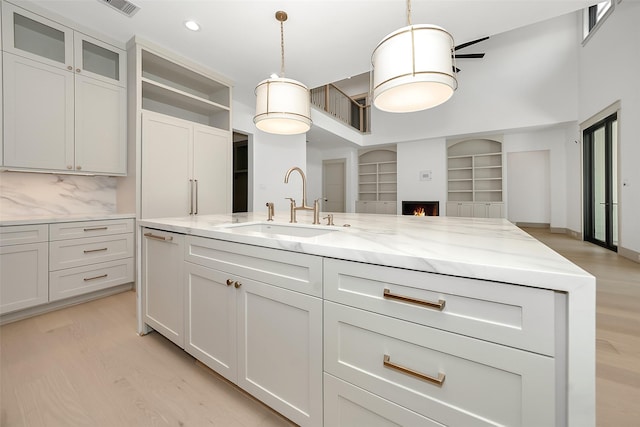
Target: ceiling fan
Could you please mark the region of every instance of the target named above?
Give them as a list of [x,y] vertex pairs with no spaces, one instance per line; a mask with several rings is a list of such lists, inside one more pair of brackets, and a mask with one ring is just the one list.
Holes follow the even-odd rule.
[[[454,53],[453,57],[457,59],[482,59],[486,53],[456,54]],[[478,39],[461,44],[454,47],[454,52],[489,39],[489,35]],[[456,73],[460,71],[460,69],[454,66],[453,68]]]

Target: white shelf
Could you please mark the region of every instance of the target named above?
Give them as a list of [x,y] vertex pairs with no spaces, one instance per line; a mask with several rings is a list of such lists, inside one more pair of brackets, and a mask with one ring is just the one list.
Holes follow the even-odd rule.
[[384,149],[368,150],[359,156],[360,161],[359,166],[359,184],[360,188],[358,200],[363,201],[394,201],[397,197],[397,155],[395,151]]
[[503,194],[502,144],[497,141],[484,139],[461,141],[448,147],[448,197],[450,201],[460,202],[462,197],[467,202],[502,202]]

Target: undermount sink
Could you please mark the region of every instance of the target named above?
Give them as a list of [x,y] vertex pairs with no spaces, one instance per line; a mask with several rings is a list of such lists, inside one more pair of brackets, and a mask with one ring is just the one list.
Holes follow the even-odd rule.
[[315,226],[305,226],[281,224],[253,223],[246,224],[232,225],[224,228],[227,230],[237,233],[259,233],[271,235],[300,237],[304,238],[311,237],[315,237],[336,231],[336,229],[332,229]]

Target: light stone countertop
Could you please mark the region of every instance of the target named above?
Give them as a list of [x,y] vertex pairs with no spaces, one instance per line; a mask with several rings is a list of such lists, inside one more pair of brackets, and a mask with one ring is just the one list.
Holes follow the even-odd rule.
[[8,216],[0,216],[0,226],[30,225],[37,224],[48,224],[69,222],[84,221],[119,219],[127,219],[136,217],[135,213],[113,214],[106,213],[104,214],[93,213],[90,214],[58,215],[60,216],[42,215]]
[[595,292],[595,278],[506,220],[451,217],[421,217],[363,214],[334,214],[335,226],[313,225],[311,212],[299,212],[297,226],[304,228],[334,230],[314,237],[300,237],[234,229],[237,225],[255,223],[289,225],[289,212],[277,212],[273,222],[266,222],[266,213],[250,213],[139,220],[139,225],[152,228],[258,246],[380,265],[397,267],[457,276],[482,279],[564,291],[586,286]]

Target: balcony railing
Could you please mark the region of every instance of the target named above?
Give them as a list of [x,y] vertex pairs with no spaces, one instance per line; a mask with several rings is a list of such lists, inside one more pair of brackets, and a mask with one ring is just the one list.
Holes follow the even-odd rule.
[[354,100],[332,84],[311,89],[311,100],[312,104],[330,114],[337,119],[363,133],[369,132],[369,105],[363,105]]

